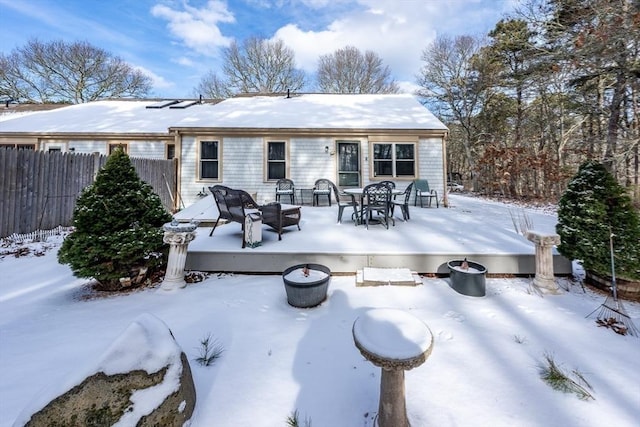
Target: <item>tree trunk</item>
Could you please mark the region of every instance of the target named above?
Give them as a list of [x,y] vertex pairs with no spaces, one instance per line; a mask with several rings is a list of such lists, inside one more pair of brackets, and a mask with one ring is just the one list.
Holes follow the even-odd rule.
[[623,71],[620,69],[617,74],[613,95],[610,106],[610,114],[608,122],[606,142],[606,149],[603,163],[608,170],[617,178],[615,157],[617,149],[618,129],[621,111],[621,107],[624,95],[625,85],[626,79]]

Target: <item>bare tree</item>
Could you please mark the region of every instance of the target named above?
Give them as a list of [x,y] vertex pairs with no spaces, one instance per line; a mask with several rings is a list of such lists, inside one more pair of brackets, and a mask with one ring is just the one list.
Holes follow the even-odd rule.
[[219,77],[212,71],[205,75],[195,90],[218,97],[223,97],[238,93],[271,93],[284,92],[288,90],[297,91],[304,87],[306,77],[303,71],[296,68],[294,51],[287,47],[282,40],[272,41],[255,37],[251,37],[239,44],[235,41],[222,52],[223,59],[222,72],[224,77]]
[[198,85],[194,89],[194,94],[196,97],[201,96],[213,99],[219,98],[223,99],[233,95],[227,83],[219,75],[212,71],[209,71],[201,80]]
[[102,49],[85,42],[68,43],[64,41],[41,42],[33,38],[24,46],[16,49],[7,55],[0,54],[0,93],[20,101],[35,102],[61,102],[82,103],[104,98],[137,97],[146,95],[151,89],[151,78],[117,57]]
[[543,33],[557,61],[565,61],[573,66],[574,77],[567,83],[585,98],[585,104],[593,109],[590,119],[593,129],[592,134],[595,148],[590,150],[597,156],[602,156],[602,161],[615,176],[620,162],[625,155],[625,137],[626,131],[624,123],[629,111],[625,111],[625,105],[634,105],[633,101],[627,103],[633,86],[638,82],[638,63],[640,56],[640,4],[634,0],[549,0],[541,2],[548,20],[543,23]]
[[336,50],[333,54],[323,55],[319,58],[317,73],[317,84],[320,92],[331,93],[398,93],[399,88],[396,82],[392,77],[388,66],[384,66],[381,58],[374,51],[367,51],[363,54],[360,50],[352,46],[348,46],[342,49]]
[[473,185],[476,190],[478,186],[478,170],[476,166],[476,155],[474,151],[474,145],[479,138],[475,129],[474,120],[494,92],[492,88],[495,75],[494,65],[482,52],[483,40],[470,36],[458,36],[454,38],[444,35],[439,37],[422,52],[423,66],[416,80],[419,85],[418,95],[431,102],[445,122],[455,124],[459,129],[460,140],[466,161],[473,175]]

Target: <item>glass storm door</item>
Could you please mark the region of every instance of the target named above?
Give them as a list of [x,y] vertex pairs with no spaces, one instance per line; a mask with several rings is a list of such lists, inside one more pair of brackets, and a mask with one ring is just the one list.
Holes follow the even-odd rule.
[[338,186],[343,187],[360,187],[360,172],[359,167],[360,163],[359,154],[360,141],[337,141],[338,159]]

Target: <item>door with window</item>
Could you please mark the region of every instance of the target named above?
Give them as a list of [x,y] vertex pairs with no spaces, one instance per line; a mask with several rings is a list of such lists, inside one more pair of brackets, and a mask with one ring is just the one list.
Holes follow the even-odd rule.
[[360,172],[360,141],[337,141],[338,161],[338,186],[343,187],[361,187]]

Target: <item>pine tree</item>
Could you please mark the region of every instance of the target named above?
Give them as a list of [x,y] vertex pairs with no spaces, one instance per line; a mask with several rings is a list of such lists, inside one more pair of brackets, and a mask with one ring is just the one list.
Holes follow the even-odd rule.
[[108,159],[104,167],[99,171],[93,184],[85,189],[77,201],[73,216],[74,231],[64,241],[58,254],[58,261],[63,264],[69,264],[75,276],[85,278],[94,278],[98,283],[98,288],[104,290],[119,290],[123,288],[119,278],[133,278],[147,271],[147,276],[165,265],[167,249],[163,243],[162,225],[171,220],[171,216],[164,208],[159,198],[153,191],[151,187],[140,179],[126,153],[118,149]]
[[558,251],[570,260],[581,260],[584,269],[605,277],[611,275],[610,234],[613,233],[615,269],[617,275],[629,279],[640,279],[640,218],[625,190],[606,169],[602,164],[592,161],[582,164],[577,173],[572,179],[559,202],[557,232],[562,239]]

